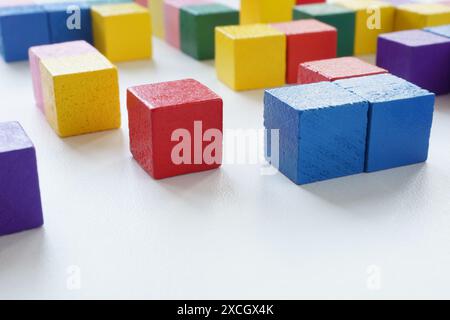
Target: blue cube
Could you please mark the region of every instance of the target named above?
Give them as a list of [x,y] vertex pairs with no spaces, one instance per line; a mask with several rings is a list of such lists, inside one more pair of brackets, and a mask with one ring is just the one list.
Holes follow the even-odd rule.
[[6,62],[20,61],[28,59],[28,49],[33,46],[51,43],[50,40],[47,13],[39,6],[32,5],[30,6],[8,7],[0,8],[0,52]]
[[435,96],[430,92],[393,75],[385,74],[341,80],[334,83],[360,96],[369,102],[369,116],[367,150],[365,171],[370,172],[423,162],[427,160],[430,134],[432,124]]
[[87,3],[81,2],[73,2],[68,3],[61,3],[49,4],[42,6],[48,15],[49,22],[51,43],[56,43],[80,40],[84,40],[89,43],[93,43],[92,26],[90,7]]
[[330,82],[317,83],[266,90],[264,98],[264,125],[267,131],[266,148],[266,159],[296,184],[305,184],[364,172],[367,124],[368,118],[368,104],[366,100]]

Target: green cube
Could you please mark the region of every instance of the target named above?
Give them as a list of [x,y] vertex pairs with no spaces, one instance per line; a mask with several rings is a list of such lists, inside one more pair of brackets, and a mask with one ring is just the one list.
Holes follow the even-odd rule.
[[204,5],[191,5],[180,8],[180,34],[181,50],[194,58],[200,60],[214,59],[215,55],[215,27],[229,25],[239,25],[239,11],[221,4],[206,4]]
[[337,52],[337,56],[352,56],[354,53],[355,26],[356,12],[350,9],[345,8],[341,6],[328,3],[324,3],[322,4],[300,5],[295,7],[293,14],[295,20],[308,19],[313,18],[335,27],[338,31]]

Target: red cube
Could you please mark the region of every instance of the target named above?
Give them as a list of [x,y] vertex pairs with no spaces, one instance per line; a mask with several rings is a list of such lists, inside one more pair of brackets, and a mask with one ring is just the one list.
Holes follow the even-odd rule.
[[223,129],[223,100],[208,88],[197,81],[192,79],[182,80],[131,87],[127,91],[127,104],[129,121],[130,146],[132,155],[143,168],[147,172],[155,179],[160,179],[190,173],[204,171],[221,167],[222,159]]
[[304,62],[332,58],[336,57],[337,47],[337,31],[334,27],[313,19],[301,20],[283,23],[272,24],[273,27],[286,34],[287,38],[287,69],[286,82],[292,84],[297,82],[297,75],[299,64]]
[[307,62],[300,64],[298,71],[298,84],[305,84],[326,81],[333,81],[343,79],[366,76],[387,73],[387,70],[381,68],[354,57],[342,57],[338,58]]

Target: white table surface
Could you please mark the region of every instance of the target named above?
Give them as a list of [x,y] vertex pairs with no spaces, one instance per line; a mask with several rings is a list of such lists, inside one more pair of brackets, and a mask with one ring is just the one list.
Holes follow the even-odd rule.
[[269,176],[260,175],[261,165],[225,165],[219,170],[156,181],[149,177],[132,158],[129,149],[125,96],[126,88],[133,85],[192,77],[206,84],[224,98],[224,124],[226,129],[262,129],[262,90],[235,93],[217,80],[212,62],[197,62],[158,40],[154,40],[155,60],[119,64],[123,119],[123,127],[118,130],[64,139],[58,138],[34,105],[28,63],[0,64],[0,121],[19,120],[36,145],[45,220],[43,228],[0,238],[0,298],[187,298],[191,299],[242,298],[450,298],[450,95],[437,98],[428,163],[370,174],[364,174],[303,186],[296,186],[280,174]]

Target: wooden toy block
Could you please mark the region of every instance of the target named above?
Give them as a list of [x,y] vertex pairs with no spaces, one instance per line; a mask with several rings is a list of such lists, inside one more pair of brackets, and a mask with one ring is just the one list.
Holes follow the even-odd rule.
[[161,39],[165,39],[165,26],[164,17],[164,0],[152,0],[150,1],[149,2],[149,9],[151,14],[152,20],[152,27],[153,35],[154,35]]
[[192,79],[181,80],[133,87],[127,90],[127,104],[129,120],[130,142],[131,153],[144,170],[156,179],[161,179],[184,174],[198,172],[217,168],[221,166],[222,158],[223,104],[222,99],[204,85]]
[[321,4],[316,4],[296,6],[294,9],[294,20],[309,19],[313,18],[336,28],[338,33],[337,46],[337,56],[349,56],[353,55],[354,45],[355,23],[356,12],[338,5],[336,5],[329,3],[325,3]]
[[272,27],[286,34],[287,42],[286,82],[290,84],[297,83],[297,77],[299,64],[308,61],[317,60],[336,57],[337,45],[337,32],[335,28],[331,26],[314,19],[302,20],[284,23],[272,24]]
[[150,15],[148,10],[134,3],[126,3],[122,4],[117,4],[92,6],[91,10],[94,34],[94,43],[96,48],[110,60],[115,62],[145,59],[150,59],[152,55],[151,20]]
[[319,83],[286,87],[277,89],[267,90],[264,97],[264,126],[267,131],[266,148],[267,160],[278,168],[280,172],[297,184],[305,184],[355,174],[362,173],[364,169],[368,105],[367,101],[348,91],[330,82]]
[[32,5],[33,6],[7,7],[0,7],[0,53],[6,62],[11,62],[25,60],[28,58],[28,49],[32,46],[50,43],[50,38],[48,24],[48,18],[45,12],[41,7]]
[[44,104],[42,88],[40,64],[41,59],[79,55],[81,54],[98,52],[93,46],[82,40],[78,41],[68,42],[57,44],[45,45],[33,47],[29,49],[29,55],[30,67],[36,104],[40,110],[44,112]]
[[43,225],[43,218],[39,183],[35,149],[32,143],[18,122],[5,122],[0,124],[0,236],[37,228]]
[[164,5],[164,26],[165,38],[167,42],[174,47],[180,49],[180,11],[183,7],[193,5],[207,4],[211,2],[208,0],[165,0]]
[[336,0],[335,3],[355,11],[356,12],[354,55],[374,54],[376,52],[377,40],[378,35],[384,33],[391,32],[393,29],[395,8],[390,4],[381,1],[363,0]]
[[418,163],[426,161],[428,154],[429,141],[433,115],[434,103],[434,95],[426,90],[420,88],[398,77],[388,74],[370,76],[340,80],[335,83],[365,99],[369,102],[369,117],[366,160],[365,171],[370,172]]
[[271,0],[240,0],[240,23],[243,24],[272,23],[289,21],[292,20],[292,10],[295,4],[295,0],[279,0],[275,1]]
[[246,90],[257,89],[281,86],[285,83],[286,73],[286,37],[283,33],[268,25],[260,24],[255,25],[233,26],[220,27],[216,28],[216,70],[218,78],[224,83],[234,90]]
[[427,27],[449,24],[450,22],[450,7],[442,4],[432,3],[411,3],[413,4],[408,4],[397,7],[395,18],[395,30],[420,29]]
[[428,32],[421,30],[408,30],[380,35],[378,42],[379,44],[376,61],[377,65],[381,67],[389,70],[389,72],[437,94],[441,94],[450,93],[450,39]]
[[221,4],[207,4],[205,5],[194,5],[181,8],[180,15],[181,50],[185,53],[199,60],[213,59],[215,55],[215,26],[235,25],[239,24],[239,12],[236,10]]
[[136,3],[142,6],[147,8],[149,4],[149,1],[147,0],[135,0]]
[[426,28],[423,30],[448,38],[450,38],[450,24],[446,25],[445,25],[434,27]]
[[120,128],[120,110],[118,77],[117,68],[99,53],[87,53],[73,56],[41,59],[40,63],[45,113],[48,122],[59,136],[65,137],[106,130]]
[[354,57],[341,57],[339,58],[313,61],[300,64],[298,74],[298,84],[305,84],[326,81],[334,81],[342,79],[358,77],[378,74],[387,73],[387,70],[378,67]]
[[90,7],[87,3],[79,2],[69,2],[65,3],[57,3],[47,4],[42,6],[45,11],[48,15],[48,19],[51,43],[55,43],[79,40],[84,40],[90,43],[93,43],[92,32],[92,27]]

